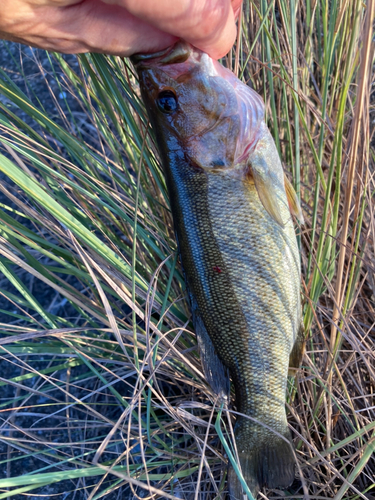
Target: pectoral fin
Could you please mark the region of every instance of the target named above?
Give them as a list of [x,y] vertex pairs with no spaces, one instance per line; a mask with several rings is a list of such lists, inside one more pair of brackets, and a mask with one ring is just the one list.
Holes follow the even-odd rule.
[[296,217],[297,217],[301,224],[304,224],[304,218],[302,212],[302,211],[299,200],[293,186],[285,174],[284,175],[284,184],[290,210],[292,214]]
[[253,154],[249,159],[249,165],[254,182],[256,188],[260,199],[264,207],[268,213],[282,228],[286,225],[281,216],[280,203],[278,198],[279,196],[276,186],[278,179],[272,175],[265,159],[261,154]]
[[253,180],[260,199],[265,209],[272,218],[282,227],[286,225],[284,205],[286,206],[285,193],[288,203],[290,212],[297,217],[302,225],[304,222],[301,207],[296,193],[292,185],[283,172],[280,158],[272,137],[264,122],[260,134],[260,138],[248,158],[249,173]]

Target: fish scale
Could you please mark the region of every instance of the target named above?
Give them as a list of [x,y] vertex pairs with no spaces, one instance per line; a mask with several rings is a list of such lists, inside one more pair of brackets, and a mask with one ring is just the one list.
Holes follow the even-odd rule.
[[[241,311],[246,319],[248,336],[247,354],[231,373],[234,379],[238,411],[262,422],[289,439],[285,410],[285,397],[289,356],[297,334],[299,303],[299,260],[294,230],[289,213],[284,214],[289,220],[285,228],[273,223],[260,201],[254,184],[240,179],[233,179],[231,175],[208,173],[208,205],[214,235],[229,274],[231,283]],[[264,427],[248,419],[239,419],[235,429],[238,452],[243,456],[257,448],[258,443],[272,445],[274,434]],[[248,485],[256,492],[256,483],[247,474]],[[227,294],[224,294],[222,307],[226,309]]]
[[[285,408],[285,396],[289,355],[297,335],[296,327],[298,323],[299,297],[299,287],[295,285],[298,281],[299,273],[298,260],[292,259],[298,252],[292,222],[288,223],[286,229],[274,224],[260,203],[254,184],[238,179],[233,179],[229,174],[208,174],[208,205],[213,233],[223,259],[239,307],[246,321],[247,329],[247,348],[248,356],[244,356],[235,370],[247,372],[246,397],[242,396],[237,397],[239,411],[255,418],[273,427],[272,422],[279,420],[283,422],[284,430],[286,425]],[[227,310],[228,290],[223,292],[221,307]],[[241,381],[236,388],[236,394],[242,394]],[[259,427],[257,431],[269,433],[269,430]],[[264,383],[265,374],[272,391]],[[235,378],[240,380],[240,374],[236,374]],[[289,248],[293,248],[293,253],[289,253]],[[244,232],[243,228],[252,228]],[[225,338],[229,333],[223,332]],[[232,330],[232,336],[237,333]],[[250,427],[254,424],[248,421]]]
[[[153,127],[164,168],[180,255],[192,309],[193,322],[198,338],[205,374],[215,392],[220,396],[228,394],[227,370],[235,387],[238,416],[234,429],[240,467],[250,489],[255,495],[262,486],[287,487],[294,478],[295,460],[286,418],[285,401],[288,367],[298,368],[303,351],[303,338],[301,324],[299,253],[289,206],[294,206],[293,189],[284,178],[281,163],[273,140],[264,122],[264,107],[259,96],[205,54],[181,41],[173,47],[154,55],[139,55],[133,58],[139,75],[142,95]],[[230,496],[236,500],[242,499],[242,488],[233,468],[229,468],[228,476]]]

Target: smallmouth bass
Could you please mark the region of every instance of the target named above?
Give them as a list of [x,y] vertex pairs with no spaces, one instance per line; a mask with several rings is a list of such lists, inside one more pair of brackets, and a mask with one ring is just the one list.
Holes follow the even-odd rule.
[[[139,76],[141,92],[157,141],[166,176],[177,239],[191,305],[194,326],[198,339],[205,375],[217,395],[226,396],[229,392],[228,371],[235,387],[237,412],[245,415],[237,418],[234,432],[242,474],[254,495],[264,486],[272,488],[289,486],[294,479],[295,461],[285,408],[288,368],[298,368],[303,352],[303,334],[301,326],[300,282],[300,263],[291,210],[301,219],[302,215],[294,190],[284,176],[280,160],[271,135],[264,121],[264,104],[259,95],[236,78],[234,74],[202,52],[183,42],[179,42],[174,46],[155,54],[136,55],[132,58]],[[242,499],[242,487],[233,469],[229,468],[228,479],[231,499]]]

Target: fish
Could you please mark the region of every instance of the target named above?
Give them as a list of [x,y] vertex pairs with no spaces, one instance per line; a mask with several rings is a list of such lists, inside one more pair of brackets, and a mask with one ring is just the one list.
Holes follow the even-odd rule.
[[[302,221],[302,213],[296,193],[284,173],[274,141],[265,122],[265,107],[261,97],[226,68],[207,54],[183,41],[179,41],[173,46],[154,54],[137,54],[131,58],[138,75],[141,93],[155,136],[167,184],[177,241],[205,375],[213,390],[223,401],[229,397],[230,379],[234,386],[237,415],[234,434],[241,473],[253,495],[257,495],[261,488],[287,488],[295,477],[295,458],[285,407],[288,373],[297,371],[303,355],[304,339],[301,316],[300,275],[300,258],[292,214]],[[235,500],[243,498],[242,486],[233,467],[228,468],[229,496]]]

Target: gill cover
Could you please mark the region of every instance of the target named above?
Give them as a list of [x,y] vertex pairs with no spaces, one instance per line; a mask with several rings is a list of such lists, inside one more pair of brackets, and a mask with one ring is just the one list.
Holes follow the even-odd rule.
[[272,138],[264,121],[264,103],[256,92],[236,78],[234,74],[204,53],[183,42],[179,42],[174,46],[156,54],[151,54],[132,56],[141,80],[142,94],[153,120],[156,132],[163,127],[163,135],[169,135],[168,147],[173,149],[173,144],[181,148],[194,165],[212,173],[224,171],[245,177],[249,174],[256,187],[260,199],[267,212],[279,225],[284,226],[286,222],[281,216],[283,199],[286,192],[291,211],[303,222],[302,214],[298,199],[291,184],[284,176],[280,160]]

